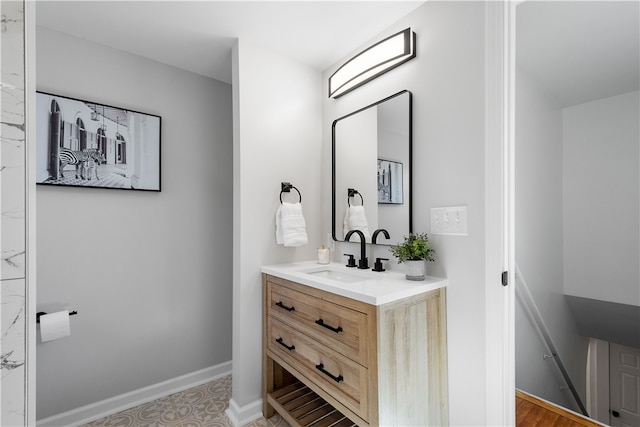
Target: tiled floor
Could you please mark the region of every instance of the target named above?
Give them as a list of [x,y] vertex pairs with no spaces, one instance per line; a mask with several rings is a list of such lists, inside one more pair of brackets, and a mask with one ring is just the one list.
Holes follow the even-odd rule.
[[[220,379],[141,405],[87,424],[83,427],[203,427],[226,427],[232,425],[225,414],[231,395],[231,376],[227,376]],[[268,420],[262,418],[246,425],[245,427],[286,427],[290,426],[277,415]]]

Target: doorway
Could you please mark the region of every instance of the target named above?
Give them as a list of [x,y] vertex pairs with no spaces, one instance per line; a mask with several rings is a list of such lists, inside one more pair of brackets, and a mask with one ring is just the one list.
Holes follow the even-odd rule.
[[[550,338],[545,341],[524,312],[522,304],[516,305],[516,387],[537,396],[580,413],[580,406],[585,406],[589,415],[587,361],[590,337],[589,322],[601,325],[604,313],[596,310],[590,311],[586,321],[573,310],[589,305],[607,307],[613,304],[640,307],[640,133],[639,129],[640,51],[640,6],[638,2],[596,1],[546,2],[526,1],[518,4],[516,12],[516,135],[515,139],[516,201],[516,263]],[[614,341],[612,331],[599,330],[610,341]],[[567,375],[563,375],[561,366],[565,366]],[[605,218],[612,219],[607,228]],[[637,394],[634,403],[640,406]]]

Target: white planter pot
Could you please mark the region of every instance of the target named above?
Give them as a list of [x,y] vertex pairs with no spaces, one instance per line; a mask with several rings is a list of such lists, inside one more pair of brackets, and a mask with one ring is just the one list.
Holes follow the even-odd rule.
[[426,266],[425,260],[408,260],[404,262],[407,264],[406,276],[405,276],[407,280],[420,281],[425,280]]

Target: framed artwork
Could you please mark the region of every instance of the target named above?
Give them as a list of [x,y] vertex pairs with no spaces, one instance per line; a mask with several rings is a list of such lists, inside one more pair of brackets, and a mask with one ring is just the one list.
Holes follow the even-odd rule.
[[36,92],[36,184],[48,185],[154,191],[161,191],[160,155],[161,151],[161,117],[131,110],[43,92]]
[[402,163],[381,159],[377,159],[377,178],[378,200],[378,204],[403,204],[403,167]]

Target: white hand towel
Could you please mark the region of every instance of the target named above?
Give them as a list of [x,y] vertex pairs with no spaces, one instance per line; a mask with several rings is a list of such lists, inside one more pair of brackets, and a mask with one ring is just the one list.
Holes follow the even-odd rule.
[[347,210],[343,224],[344,228],[344,234],[345,234],[352,230],[358,230],[364,234],[366,242],[370,242],[370,233],[368,229],[368,224],[365,213],[364,206],[349,206]]
[[343,222],[343,236],[347,236],[346,235],[350,230],[350,223],[349,218],[350,214],[349,213],[350,207],[347,207],[345,211],[345,214]]
[[277,210],[276,215],[275,226],[276,224],[276,243],[279,244],[283,244],[284,242],[283,238],[282,221],[282,204],[280,204]]
[[301,203],[292,203],[282,202],[276,214],[276,243],[289,247],[293,247],[307,244],[308,240],[306,229],[306,223],[302,211]]

